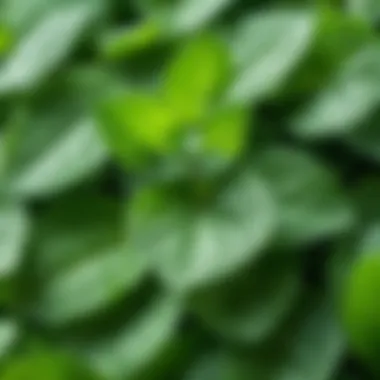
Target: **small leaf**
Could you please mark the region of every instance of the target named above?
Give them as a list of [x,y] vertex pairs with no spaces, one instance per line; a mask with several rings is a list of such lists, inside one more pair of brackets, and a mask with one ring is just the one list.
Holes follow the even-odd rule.
[[132,244],[138,252],[145,252],[165,283],[174,290],[185,291],[204,286],[229,276],[260,257],[274,231],[276,222],[276,210],[271,197],[264,183],[248,170],[242,173],[219,194],[216,200],[208,202],[207,207],[201,208],[187,199],[179,200],[173,193],[163,194],[147,191],[142,193],[135,199],[131,209],[131,232]]
[[236,0],[180,0],[176,1],[144,0],[134,0],[135,5],[148,17],[156,19],[167,31],[168,34],[176,36],[193,32],[206,27],[209,24],[236,2]]
[[22,206],[12,203],[4,201],[1,201],[0,206],[0,279],[6,278],[14,274],[20,267],[23,257],[25,246],[29,236],[30,224],[29,218]]
[[204,27],[212,21],[223,12],[236,2],[236,0],[180,0],[177,5],[174,6],[170,19],[170,25],[172,30],[178,33],[188,33]]
[[153,96],[140,94],[125,95],[114,98],[106,103],[101,113],[99,126],[103,137],[114,154],[128,167],[144,162],[149,155],[166,152],[171,147],[173,140],[173,135],[177,131],[178,127],[173,111],[168,104]]
[[[377,244],[366,244],[365,250],[359,250],[364,253],[359,256],[352,266],[351,272],[347,281],[342,300],[343,304],[342,309],[344,325],[349,336],[350,342],[355,352],[371,366],[374,371],[380,373],[377,354],[380,346],[380,335],[378,334],[380,323],[380,315],[378,307],[377,295],[380,288],[380,255],[379,257],[380,248],[378,234],[376,237]],[[377,234],[379,232],[377,227]]]
[[9,352],[17,342],[19,335],[19,327],[14,321],[2,318],[0,321],[0,361],[2,361],[7,355],[8,357]]
[[186,123],[192,123],[202,116],[203,114],[219,94],[222,87],[226,82],[229,72],[229,60],[227,48],[220,39],[214,36],[206,35],[197,38],[191,41],[188,45],[181,49],[177,57],[175,57],[164,77],[164,96],[174,111],[177,112],[180,120]]
[[229,98],[232,102],[240,104],[262,99],[272,95],[282,87],[289,75],[305,55],[313,38],[315,23],[312,15],[304,12],[280,11],[268,11],[255,14],[247,18],[240,26],[231,43],[232,50],[237,70],[237,75],[229,93]]
[[241,154],[245,147],[248,134],[248,118],[246,110],[238,109],[225,108],[221,111],[211,115],[206,121],[204,127],[201,127],[204,135],[204,151],[207,152],[213,153],[222,157],[233,158]]
[[116,60],[127,57],[140,52],[156,43],[160,36],[161,30],[152,22],[145,22],[145,23],[134,25],[134,26],[116,30],[109,33],[101,40],[101,54],[108,59]]

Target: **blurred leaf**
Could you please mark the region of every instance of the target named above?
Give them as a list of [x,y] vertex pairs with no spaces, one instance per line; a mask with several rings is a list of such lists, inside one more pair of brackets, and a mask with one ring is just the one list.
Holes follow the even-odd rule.
[[95,378],[86,371],[78,366],[76,362],[66,355],[59,352],[51,351],[53,350],[45,348],[43,349],[35,349],[23,355],[19,355],[9,362],[2,373],[2,380],[27,380],[33,378],[33,379],[48,380],[65,380],[69,379],[76,380],[92,380]]
[[0,203],[0,279],[3,279],[15,274],[22,262],[24,251],[29,235],[30,225],[30,221],[26,212],[21,205],[16,204],[2,200]]
[[205,27],[217,17],[229,8],[237,0],[178,0],[174,1],[146,0],[135,0],[134,2],[145,14],[155,18],[167,29],[167,33],[175,35],[186,33],[190,33]]
[[[185,378],[187,380],[205,380],[213,378],[224,380],[249,380],[255,378],[262,380],[299,380],[303,379],[318,380],[330,380],[336,372],[345,349],[344,341],[340,332],[325,305],[319,304],[305,310],[293,320],[293,324],[289,325],[282,335],[247,354],[243,355],[233,352],[223,352],[216,355],[204,357]],[[306,303],[310,307],[310,302]]]
[[46,196],[60,192],[74,186],[98,171],[105,162],[107,157],[106,150],[97,133],[95,124],[91,117],[87,116],[77,109],[78,104],[62,101],[49,105],[49,110],[37,109],[33,111],[19,114],[9,128],[7,137],[9,153],[6,159],[6,167],[8,176],[6,184],[8,191],[19,196],[32,197]]
[[376,44],[363,49],[346,62],[344,66],[327,88],[298,116],[294,122],[294,131],[298,134],[305,137],[312,138],[344,135],[360,127],[362,123],[368,119],[374,112],[380,104],[379,80],[380,76],[380,45]]
[[0,93],[24,91],[32,90],[55,71],[65,60],[79,41],[79,39],[94,17],[94,8],[91,2],[73,4],[56,8],[47,14],[42,22],[37,25],[28,35],[24,37],[20,43],[11,54],[5,64],[0,71]]
[[49,323],[58,324],[68,323],[81,318],[92,316],[113,304],[135,288],[140,281],[146,269],[144,258],[135,254],[124,237],[122,219],[117,204],[108,203],[92,195],[85,198],[76,198],[73,202],[61,203],[57,209],[44,220],[39,237],[39,259],[38,266],[44,277],[39,299],[36,307],[39,318]]
[[367,20],[371,21],[378,21],[380,17],[380,3],[376,0],[347,0],[348,7],[350,11],[354,14],[362,17]]
[[205,122],[205,126],[200,128],[205,130],[201,132],[204,136],[203,151],[213,153],[221,157],[229,159],[239,156],[243,151],[246,146],[246,142],[248,135],[249,119],[246,111],[238,108],[235,109],[226,107],[221,110],[211,115]]
[[8,355],[10,350],[13,348],[17,341],[20,333],[18,325],[14,321],[7,319],[2,318],[0,321],[0,361],[2,362]]
[[378,333],[380,321],[380,315],[377,306],[377,293],[380,286],[379,280],[380,266],[380,259],[379,252],[380,248],[379,229],[378,225],[376,229],[372,229],[365,239],[358,251],[364,253],[358,257],[353,266],[349,277],[346,282],[346,286],[342,300],[343,304],[343,319],[352,345],[354,350],[379,373],[380,369],[378,365],[377,355],[380,345],[380,337]]
[[368,24],[354,16],[348,17],[339,10],[328,7],[319,13],[320,14],[316,37],[310,49],[306,58],[299,69],[294,72],[288,83],[292,84],[284,89],[285,94],[302,94],[317,90],[322,89],[337,75],[337,71],[341,70],[342,63],[368,44],[375,39],[371,29]]
[[260,100],[272,95],[282,86],[289,75],[305,55],[313,38],[315,22],[312,14],[304,12],[288,11],[266,11],[249,16],[240,24],[236,34],[231,41],[232,52],[237,70],[237,74],[229,94],[230,100],[237,103],[246,103],[255,100]]
[[357,184],[353,190],[352,196],[356,199],[356,208],[357,208],[363,223],[370,223],[375,221],[379,218],[380,212],[380,204],[379,200],[380,188],[380,180],[376,177],[368,177],[363,180]]
[[368,123],[359,128],[352,133],[346,136],[345,140],[352,149],[363,156],[373,160],[376,162],[380,162],[380,149],[379,145],[380,141],[380,134],[377,122],[377,114],[373,122],[372,120]]
[[301,287],[299,269],[293,262],[282,262],[277,258],[258,263],[251,271],[240,272],[235,278],[230,278],[221,284],[196,293],[190,300],[190,304],[205,323],[209,329],[215,330],[224,337],[244,343],[261,343],[276,331],[293,310],[300,294]]
[[233,274],[262,255],[263,251],[274,231],[276,220],[276,211],[271,197],[264,183],[248,170],[238,175],[219,195],[215,201],[209,200],[201,208],[187,199],[180,200],[176,195],[169,192],[165,194],[149,191],[141,192],[135,199],[130,211],[132,243],[137,251],[149,255],[149,259],[165,283],[171,288],[178,291],[184,291],[204,286]]
[[229,73],[229,60],[227,48],[223,43],[223,41],[212,35],[207,35],[192,40],[188,45],[181,49],[177,57],[175,57],[164,77],[164,95],[174,112],[178,113],[179,121],[186,123],[192,123],[197,121],[211,105],[223,85],[226,81]]
[[334,174],[317,161],[310,155],[299,150],[277,147],[264,150],[256,159],[256,164],[259,172],[268,183],[280,209],[281,224],[280,229],[280,244],[286,244],[295,245],[318,241],[320,239],[328,238],[346,231],[353,227],[355,216],[348,199],[342,191]]
[[115,60],[131,56],[136,53],[138,53],[156,43],[160,36],[161,31],[152,21],[143,23],[118,29],[109,33],[102,39],[100,48],[103,56],[109,59]]
[[293,329],[283,343],[278,342],[278,347],[283,350],[281,362],[271,377],[276,380],[299,380],[303,379],[316,380],[329,380],[337,372],[345,350],[345,342],[344,337],[328,306],[322,302],[317,302],[308,312],[303,315],[299,321],[295,323]]
[[170,148],[173,136],[173,132],[177,130],[178,126],[174,117],[173,111],[168,104],[153,96],[138,94],[126,95],[110,100],[105,106],[101,116],[100,126],[102,135],[114,154],[128,167],[137,165],[145,160],[147,155],[164,151]]
[[107,379],[111,380],[116,379],[135,378],[139,373],[156,359],[170,343],[174,336],[181,313],[180,306],[177,301],[171,298],[162,297],[156,300],[149,308],[138,315],[133,323],[116,332],[114,336],[107,338],[102,341],[97,341],[86,345],[82,354],[92,368]]

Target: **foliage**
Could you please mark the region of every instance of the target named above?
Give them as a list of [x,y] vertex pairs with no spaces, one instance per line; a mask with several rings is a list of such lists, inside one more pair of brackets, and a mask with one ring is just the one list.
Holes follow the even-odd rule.
[[376,0],[314,0],[1,0],[0,5],[0,314],[0,358],[1,380],[39,379],[44,380],[88,379],[101,380],[213,379],[230,380],[370,380],[380,376],[380,310],[377,292],[380,288],[380,130],[376,120],[380,113],[380,3]]

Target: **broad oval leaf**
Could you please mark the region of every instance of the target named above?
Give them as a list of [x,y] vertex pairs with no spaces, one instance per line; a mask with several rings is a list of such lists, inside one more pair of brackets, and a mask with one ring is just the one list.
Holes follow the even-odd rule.
[[249,170],[239,174],[204,210],[186,200],[182,201],[169,192],[165,195],[149,191],[141,193],[134,201],[130,215],[130,223],[132,244],[138,252],[145,252],[162,279],[171,289],[181,292],[204,286],[229,276],[261,256],[276,227],[276,208],[265,184]]
[[15,122],[9,125],[5,141],[7,152],[5,159],[6,170],[5,187],[8,192],[23,197],[36,197],[47,196],[61,192],[87,179],[102,168],[107,159],[107,150],[100,138],[94,121],[92,117],[77,109],[77,104],[62,101],[51,104],[47,103],[49,110],[35,109],[31,112],[27,112],[16,118]]
[[249,16],[240,26],[236,34],[231,41],[232,52],[237,70],[236,78],[231,87],[228,97],[232,102],[241,103],[247,103],[271,96],[283,86],[287,78],[305,55],[314,36],[315,22],[313,14],[302,11],[266,11]]
[[349,200],[343,192],[337,179],[331,171],[316,160],[310,155],[300,150],[282,147],[271,147],[263,150],[255,159],[257,169],[262,177],[267,181],[280,209],[280,229],[279,244],[292,245],[304,244],[310,242],[314,242],[320,239],[328,238],[349,230],[354,225],[355,215]]
[[337,136],[344,136],[360,128],[363,123],[376,111],[380,103],[380,94],[379,90],[380,76],[380,44],[375,43],[362,49],[346,62],[326,89],[322,91],[312,103],[296,117],[293,123],[293,129],[296,134],[308,138],[315,138]]
[[29,34],[24,37],[9,57],[0,71],[0,93],[16,92],[21,91],[28,91],[34,88],[38,85],[57,69],[73,50],[84,30],[88,27],[89,23],[93,20],[95,7],[90,3],[79,2],[55,8],[44,17],[43,21],[36,26]]
[[125,295],[134,290],[139,283],[147,268],[144,257],[138,255],[130,248],[126,239],[123,235],[123,225],[121,212],[117,203],[108,202],[90,194],[85,194],[73,200],[72,198],[59,204],[41,224],[38,235],[37,254],[36,264],[38,272],[38,277],[42,279],[41,289],[34,307],[39,318],[49,324],[60,325],[91,317],[113,305]]

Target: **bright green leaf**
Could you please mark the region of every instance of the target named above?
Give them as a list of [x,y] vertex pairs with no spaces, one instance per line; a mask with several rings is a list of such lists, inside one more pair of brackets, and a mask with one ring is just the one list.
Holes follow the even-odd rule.
[[370,364],[375,371],[380,371],[378,364],[377,354],[380,346],[380,335],[378,334],[380,323],[380,315],[378,307],[377,295],[380,288],[380,265],[378,228],[376,234],[369,237],[370,239],[360,251],[364,253],[353,264],[350,275],[347,281],[342,300],[343,304],[342,310],[344,323],[346,329],[349,335],[350,342],[355,352],[361,356],[364,360]]
[[229,59],[227,49],[222,40],[217,37],[209,35],[205,35],[194,39],[181,49],[178,55],[173,60],[164,76],[164,97],[172,108],[172,112],[177,112],[180,121],[184,123],[190,123],[197,122],[202,115],[206,112],[218,95],[223,85],[227,82],[229,71]]

